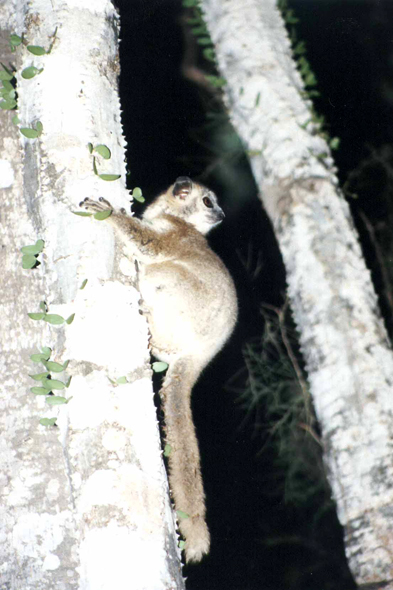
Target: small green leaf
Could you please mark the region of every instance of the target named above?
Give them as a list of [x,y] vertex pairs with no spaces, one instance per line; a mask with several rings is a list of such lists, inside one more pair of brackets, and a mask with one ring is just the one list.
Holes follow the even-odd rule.
[[42,353],[34,354],[30,356],[30,358],[33,362],[38,363],[45,361],[47,361],[50,357],[51,353],[51,349],[49,347],[45,347],[42,349]]
[[164,453],[163,453],[165,457],[169,457],[171,453],[172,449],[171,445],[170,445],[167,443],[164,448]]
[[10,39],[10,43],[15,46],[19,46],[22,42],[22,38],[19,35],[15,34],[11,34]]
[[31,318],[29,319],[36,320],[40,320],[44,319],[45,315],[45,313],[43,312],[39,312],[37,313],[30,313],[26,314]]
[[66,370],[68,366],[70,361],[68,360],[66,360],[63,364],[63,371]]
[[27,138],[29,139],[33,139],[37,138],[39,134],[37,130],[30,128],[19,128],[20,132]]
[[44,48],[40,46],[28,45],[26,48],[28,51],[34,55],[39,56],[41,56],[47,53],[45,49]]
[[42,381],[43,388],[44,386],[48,391],[57,390],[61,390],[65,388],[65,384],[62,381],[58,380],[50,379],[46,379]]
[[41,381],[45,379],[49,376],[49,374],[48,372],[44,372],[42,373],[41,373],[33,375],[29,375],[29,377],[37,381]]
[[14,115],[11,120],[11,121],[14,125],[18,125],[20,122],[18,115]]
[[93,151],[93,144],[90,142],[87,144],[90,155]]
[[211,41],[210,37],[200,37],[196,39],[197,43],[201,45],[212,45],[212,41]]
[[108,210],[100,211],[95,213],[94,216],[95,219],[100,220],[104,220],[109,217],[112,213],[112,210],[110,209]]
[[46,403],[53,406],[56,405],[60,405],[68,403],[69,399],[68,401],[65,397],[59,396],[48,396],[46,399]]
[[73,214],[84,217],[92,216],[92,213],[80,211],[72,211]]
[[94,150],[99,154],[105,159],[110,159],[111,157],[111,152],[109,148],[105,145],[102,144],[95,146]]
[[59,325],[63,324],[65,320],[64,319],[63,317],[57,314],[44,314],[44,321],[45,321],[53,325]]
[[126,384],[128,382],[126,377],[124,376],[117,378],[116,381],[118,384]]
[[44,355],[40,354],[34,354],[30,356],[30,358],[31,360],[36,363],[40,363],[44,361],[45,360]]
[[16,101],[14,100],[5,100],[1,102],[0,103],[0,108],[3,110],[13,110],[17,105]]
[[185,548],[186,542],[183,540],[179,540],[178,546],[180,550],[184,550]]
[[25,254],[22,258],[22,268],[25,269],[31,269],[35,267],[37,263],[37,258],[33,255],[29,255]]
[[29,254],[38,255],[43,249],[44,245],[44,241],[42,239],[38,239],[34,245],[25,246],[21,248],[21,252],[25,254]]
[[219,88],[225,86],[227,82],[226,81],[224,78],[212,75],[205,75],[205,77],[212,85],[213,86]]
[[46,388],[42,387],[33,387],[29,389],[31,390],[30,391],[36,395],[46,395],[48,394],[48,390]]
[[63,365],[62,365],[59,363],[52,361],[46,361],[44,364],[48,371],[55,372],[62,372],[64,369]]
[[83,290],[85,287],[88,281],[88,279],[84,279],[84,280],[81,285],[80,290]]
[[102,180],[107,181],[114,181],[120,178],[122,176],[118,174],[110,174],[102,173],[104,174],[99,174],[99,176]]
[[37,121],[36,125],[36,129],[39,135],[41,135],[43,130],[43,125],[41,121]]
[[65,383],[65,387],[68,388],[70,385],[72,378],[72,376],[70,376]]
[[330,147],[332,150],[336,150],[339,148],[340,144],[340,138],[336,137],[335,137],[331,139],[329,143]]
[[157,362],[153,362],[152,367],[153,371],[156,372],[161,372],[165,371],[168,367],[168,365],[166,362],[158,361]]
[[183,0],[182,4],[183,4],[184,7],[190,7],[197,6],[198,0]]
[[55,417],[51,418],[44,418],[40,419],[39,423],[44,426],[54,426],[56,422],[57,418]]
[[39,69],[34,66],[30,66],[22,70],[21,74],[22,78],[27,79],[31,79],[42,72],[43,68]]
[[145,198],[143,197],[141,188],[139,187],[135,187],[132,192],[132,195],[137,201],[142,203],[145,202]]
[[72,324],[73,321],[75,316],[75,312],[74,314],[72,314],[65,320],[68,325]]
[[45,301],[41,301],[39,305],[40,309],[45,313],[46,313],[48,309]]
[[213,47],[209,47],[211,48],[205,48],[202,53],[203,53],[204,58],[208,60],[209,61],[214,62],[216,61],[215,56],[215,51]]
[[98,175],[98,172],[96,163],[96,159],[97,158],[93,157],[93,170],[95,175]]
[[186,513],[180,510],[177,510],[176,513],[179,519],[182,520],[190,518],[188,517],[190,516]]
[[4,70],[0,70],[0,80],[8,80],[6,81],[13,80],[11,79],[15,76],[12,73],[8,72],[6,71],[8,70],[2,69]]
[[208,31],[206,26],[204,23],[200,25],[192,28],[191,29],[192,33],[196,36],[203,35],[208,35]]
[[14,100],[16,95],[15,91],[13,87],[9,88],[5,87],[5,84],[10,84],[10,82],[3,81],[3,87],[0,87],[0,96],[5,99],[4,100],[9,102],[10,101]]

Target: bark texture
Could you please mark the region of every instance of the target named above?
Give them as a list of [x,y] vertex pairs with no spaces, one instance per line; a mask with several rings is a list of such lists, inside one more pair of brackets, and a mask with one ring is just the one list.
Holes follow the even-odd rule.
[[289,40],[274,0],[250,0],[243,4],[235,0],[202,0],[202,8],[216,51],[220,72],[227,82],[224,91],[231,121],[251,156],[251,164],[264,206],[272,222],[286,268],[289,298],[297,325],[315,407],[322,430],[326,465],[340,520],[344,527],[346,551],[352,573],[358,585],[377,584],[372,588],[393,588],[393,355],[378,308],[377,299],[359,245],[347,204],[340,193],[328,147],[312,121],[309,102],[304,99],[304,88],[292,57]]
[[[117,89],[118,60],[117,53],[118,16],[109,0],[88,1],[14,0],[0,5],[2,57],[6,51],[10,33],[24,34],[30,45],[53,46],[51,53],[36,57],[21,46],[3,62],[18,64],[18,111],[21,127],[35,127],[39,120],[44,128],[40,138],[27,141],[10,121],[13,113],[1,112],[1,139],[0,182],[1,296],[0,365],[1,376],[0,559],[0,587],[11,590],[47,590],[55,588],[102,590],[148,590],[184,588],[164,466],[162,460],[150,376],[147,326],[138,312],[139,295],[134,286],[134,266],[114,251],[112,234],[106,224],[73,215],[83,197],[107,197],[117,206],[129,206],[129,196],[125,188],[124,146]],[[72,377],[69,388],[53,392],[71,399],[67,405],[49,407],[48,396],[31,394],[30,387],[41,385],[28,376],[45,370],[43,365],[33,363],[29,357],[46,346],[52,349],[51,360],[61,363],[71,359],[65,373],[52,373],[52,378],[65,382]],[[39,268],[22,270],[20,248],[39,239],[46,241]],[[75,312],[74,323],[57,326],[29,319],[27,312],[39,312],[39,301],[46,301],[49,312],[67,318]],[[95,174],[88,143],[108,145],[112,156],[107,162],[95,152],[98,172],[121,174],[120,180],[107,183]],[[23,69],[32,65],[43,71],[31,79],[20,76]],[[41,426],[39,420],[43,417],[58,417],[56,427]],[[120,376],[128,378],[125,385],[113,384]]]

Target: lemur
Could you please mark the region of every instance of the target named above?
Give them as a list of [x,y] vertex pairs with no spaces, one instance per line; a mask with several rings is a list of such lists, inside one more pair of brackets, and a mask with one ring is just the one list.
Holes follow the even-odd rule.
[[141,219],[128,216],[125,211],[115,212],[110,203],[102,198],[97,202],[86,198],[80,205],[89,211],[95,212],[109,209],[113,211],[106,220],[113,226],[118,243],[124,248],[126,255],[138,261],[140,290],[151,336],[151,353],[169,365],[160,393],[164,412],[166,441],[169,446],[169,482],[179,519],[179,529],[185,540],[186,561],[198,562],[210,549],[210,535],[205,519],[205,496],[201,474],[199,450],[191,410],[191,391],[201,372],[223,346],[233,331],[237,317],[237,300],[233,280],[220,258],[211,250],[204,236],[224,219],[224,214],[211,190],[183,175],[147,207]]

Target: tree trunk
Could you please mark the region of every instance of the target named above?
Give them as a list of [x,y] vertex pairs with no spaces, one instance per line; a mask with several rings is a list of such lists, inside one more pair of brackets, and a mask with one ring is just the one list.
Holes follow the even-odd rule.
[[315,408],[322,430],[326,466],[341,523],[344,527],[347,558],[354,577],[359,586],[373,583],[375,588],[393,588],[393,455],[392,451],[393,413],[393,355],[378,309],[377,299],[361,252],[348,207],[339,190],[328,146],[313,122],[309,101],[304,98],[304,86],[292,58],[290,44],[275,0],[250,0],[244,3],[234,0],[203,0],[202,7],[216,51],[220,72],[227,82],[224,93],[231,120],[250,155],[251,164],[264,206],[272,222],[286,268],[288,291],[306,365]]
[[[163,464],[151,383],[146,322],[139,313],[134,266],[115,251],[113,237],[106,223],[73,215],[83,197],[106,197],[117,207],[129,207],[129,195],[125,188],[124,141],[122,135],[117,87],[118,63],[118,16],[109,0],[76,3],[29,0],[7,1],[0,6],[1,54],[4,65],[16,64],[19,126],[10,123],[15,111],[1,111],[0,211],[1,263],[1,381],[3,390],[1,419],[0,586],[12,590],[67,588],[99,590],[184,589],[165,470]],[[45,240],[44,248],[37,258],[41,265],[23,270],[21,247],[33,244],[39,239]],[[9,53],[10,33],[23,34],[29,45],[53,48],[42,56],[31,54],[22,43]],[[55,372],[60,366],[31,360],[32,354],[47,353],[51,348],[50,361],[61,364],[70,359],[63,372]],[[26,139],[18,128],[40,128],[44,129],[37,139]],[[108,160],[87,146],[107,145],[112,155]],[[43,71],[28,79],[21,71],[32,66]],[[105,173],[120,175],[118,180],[106,181],[98,175]],[[44,417],[57,419],[53,427],[39,424]],[[54,314],[74,322],[52,324]],[[52,384],[44,377],[28,377],[51,371]],[[29,319],[28,312],[41,313],[43,319]]]

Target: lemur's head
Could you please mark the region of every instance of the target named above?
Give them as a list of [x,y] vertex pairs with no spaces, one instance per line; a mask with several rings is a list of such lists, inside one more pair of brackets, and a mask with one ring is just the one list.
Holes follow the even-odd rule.
[[225,216],[223,210],[219,207],[215,193],[199,183],[194,182],[188,177],[182,176],[177,178],[174,184],[168,188],[166,192],[162,194],[148,207],[143,215],[144,219],[151,220],[162,214],[169,214],[183,219],[195,227],[198,231],[204,235],[221,222]]

